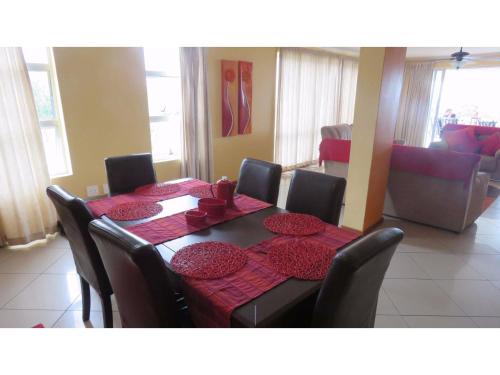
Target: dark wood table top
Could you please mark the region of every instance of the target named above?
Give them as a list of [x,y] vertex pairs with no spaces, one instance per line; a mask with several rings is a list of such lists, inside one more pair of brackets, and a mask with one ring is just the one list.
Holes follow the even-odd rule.
[[[234,310],[232,316],[232,326],[239,327],[263,327],[273,325],[284,314],[292,308],[317,292],[321,286],[321,281],[307,281],[291,278],[244,305]],[[221,241],[234,244],[245,248],[275,236],[275,234],[267,230],[262,223],[267,216],[277,213],[286,211],[276,207],[270,207],[263,210],[231,220],[191,234],[155,246],[170,268],[170,260],[177,251],[183,247],[197,242],[214,241]],[[131,225],[148,221],[197,207],[198,198],[187,195],[160,202],[165,209],[158,215],[150,218],[134,221],[113,221],[124,228]],[[104,216],[102,220],[112,220]]]

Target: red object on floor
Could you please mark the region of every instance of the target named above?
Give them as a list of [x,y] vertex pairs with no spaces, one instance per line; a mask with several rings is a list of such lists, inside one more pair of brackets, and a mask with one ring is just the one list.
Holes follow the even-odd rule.
[[318,218],[312,215],[293,213],[280,213],[269,216],[263,221],[263,225],[272,232],[285,235],[305,236],[314,234],[323,231],[327,225]]
[[227,243],[212,241],[193,244],[185,247],[179,250],[172,258],[171,264],[175,272],[184,276],[200,279],[217,279],[231,274],[244,267],[248,258],[245,252],[240,248],[234,245]]
[[189,190],[195,187],[206,186],[210,185],[209,183],[194,179],[178,183],[180,189],[177,192],[165,195],[146,196],[135,193],[122,194],[114,196],[90,201],[85,203],[96,218],[106,214],[111,209],[118,204],[134,202],[140,201],[145,202],[157,202],[178,197],[189,194]]
[[451,180],[461,180],[467,185],[470,181],[473,172],[475,168],[480,161],[480,155],[476,154],[461,153],[437,149],[429,149],[409,146],[393,145],[391,161],[391,168],[401,171],[419,174]]
[[123,203],[113,207],[107,214],[110,219],[122,221],[131,220],[137,220],[151,217],[156,215],[160,213],[163,208],[160,204],[152,202],[137,202]]
[[283,243],[272,246],[269,252],[269,260],[274,270],[282,274],[304,280],[320,280],[325,278],[332,261],[336,254],[336,249],[323,244],[311,241],[305,238],[298,238],[287,243]]
[[37,324],[31,328],[45,328],[43,324],[41,323],[39,323]]
[[234,206],[225,210],[224,216],[216,218],[212,217],[207,217],[205,224],[195,226],[189,225],[186,221],[184,212],[161,218],[147,222],[127,227],[127,230],[144,239],[154,244],[158,244],[199,231],[217,224],[237,218],[266,208],[272,205],[241,194],[234,198]]
[[[245,250],[248,260],[245,266],[238,271],[221,279],[207,280],[202,280],[184,277],[185,285],[184,291],[192,319],[198,327],[229,327],[231,322],[231,314],[238,307],[245,304],[290,278],[277,272],[271,267],[268,254],[273,245],[281,244],[296,240],[296,237],[286,236],[278,236],[250,247]],[[359,233],[341,228],[328,224],[325,231],[307,238],[308,241],[312,241],[327,246],[333,250],[339,249],[359,237]]]
[[320,144],[320,149],[319,164],[321,167],[323,160],[329,160],[347,163],[349,162],[350,154],[351,142],[352,141],[348,140],[330,138],[326,139],[323,139]]
[[179,183],[158,183],[156,184],[152,184],[139,187],[135,191],[136,194],[148,196],[167,196],[177,192],[181,189]]

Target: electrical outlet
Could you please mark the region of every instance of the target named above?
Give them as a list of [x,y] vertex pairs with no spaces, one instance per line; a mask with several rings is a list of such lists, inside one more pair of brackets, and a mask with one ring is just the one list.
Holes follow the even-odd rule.
[[87,186],[86,191],[87,189],[87,196],[89,197],[93,197],[99,195],[99,189],[97,185],[90,185],[92,186]]
[[103,193],[107,195],[109,195],[109,187],[107,183],[106,183],[102,185],[103,189]]

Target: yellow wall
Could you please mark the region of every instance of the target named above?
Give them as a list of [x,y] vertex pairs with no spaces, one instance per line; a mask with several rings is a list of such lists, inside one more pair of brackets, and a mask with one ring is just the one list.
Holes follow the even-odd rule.
[[[208,48],[207,59],[209,118],[212,129],[213,161],[213,176],[215,180],[225,175],[231,178],[237,178],[242,160],[246,157],[251,157],[273,162],[275,89],[277,48]],[[221,59],[232,60],[243,60],[253,62],[253,97],[252,120],[252,133],[247,135],[241,135],[230,137],[221,137],[221,70],[220,63]]]
[[[141,48],[54,48],[54,55],[70,155],[72,163],[73,175],[53,179],[53,183],[59,184],[74,194],[86,197],[86,186],[98,184],[100,193],[103,194],[102,185],[107,182],[104,166],[104,157],[143,152],[151,152],[151,148],[143,54]],[[180,163],[175,161],[155,164],[158,180],[165,180],[180,177]]]

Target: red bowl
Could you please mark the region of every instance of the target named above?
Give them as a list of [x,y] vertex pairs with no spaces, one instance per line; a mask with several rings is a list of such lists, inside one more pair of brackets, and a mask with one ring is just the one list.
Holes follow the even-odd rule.
[[224,215],[225,211],[225,200],[213,198],[203,198],[198,201],[198,207],[201,211],[206,212],[209,217],[220,217]]
[[186,222],[190,225],[200,225],[204,224],[207,216],[207,213],[199,210],[190,210],[185,212],[185,214]]

